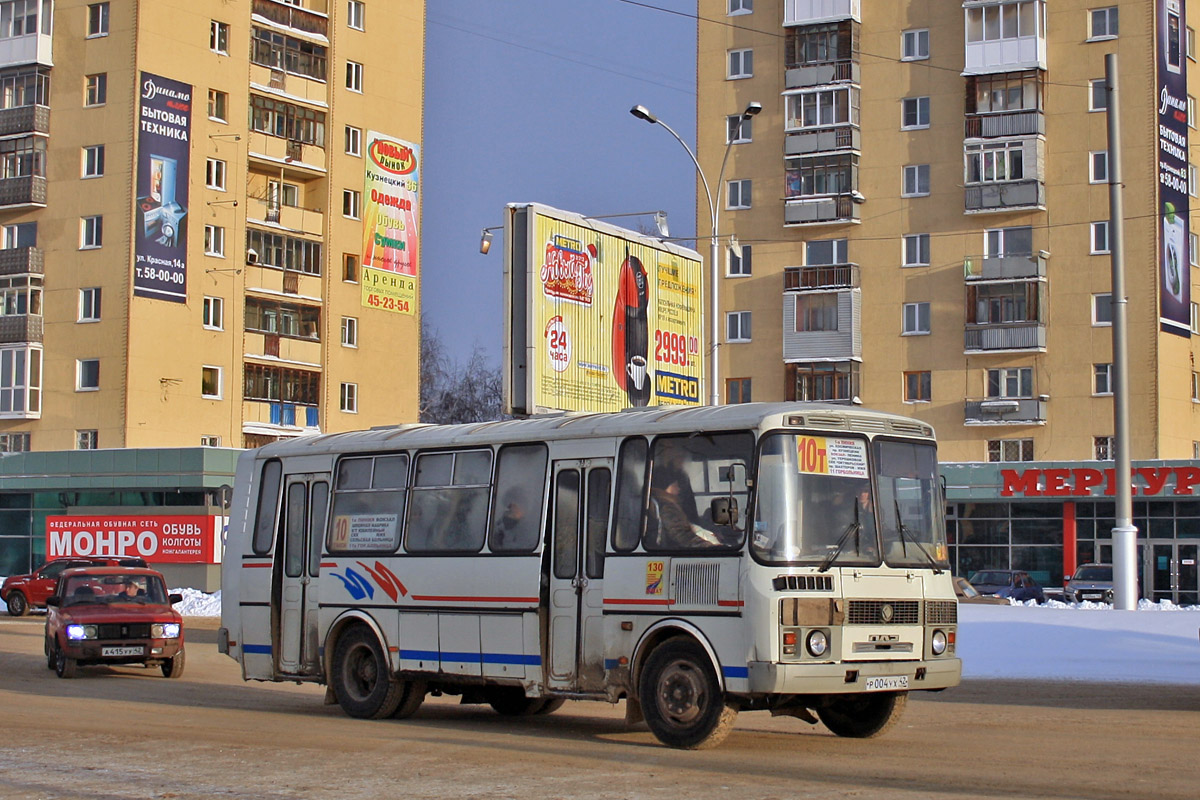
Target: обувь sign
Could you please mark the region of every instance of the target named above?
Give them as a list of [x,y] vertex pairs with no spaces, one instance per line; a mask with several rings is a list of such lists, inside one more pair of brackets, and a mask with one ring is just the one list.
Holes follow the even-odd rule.
[[46,549],[48,558],[77,556],[139,557],[153,563],[220,563],[227,517],[202,515],[168,515],[146,516],[113,515],[109,516],[49,516],[46,522]]

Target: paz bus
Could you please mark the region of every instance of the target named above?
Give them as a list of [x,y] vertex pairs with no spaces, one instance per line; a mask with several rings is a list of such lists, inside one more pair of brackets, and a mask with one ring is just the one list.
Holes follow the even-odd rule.
[[679,748],[711,747],[726,738],[739,711],[763,711],[823,724],[840,737],[873,737],[895,724],[910,691],[943,689],[959,683],[962,665],[956,654],[957,607],[949,570],[934,432],[922,422],[848,406],[789,403],[713,407],[651,407],[604,414],[577,413],[452,426],[413,425],[298,438],[247,451],[238,463],[223,570],[220,650],[238,661],[247,680],[316,682],[350,717],[410,717],[428,694],[457,696],[507,715],[550,714],[568,699],[624,702],[628,722],[644,722],[662,743]]

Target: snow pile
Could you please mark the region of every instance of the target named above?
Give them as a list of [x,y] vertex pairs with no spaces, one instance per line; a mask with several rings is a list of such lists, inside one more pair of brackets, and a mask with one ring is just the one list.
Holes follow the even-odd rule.
[[183,616],[208,617],[219,617],[221,613],[221,594],[219,590],[211,595],[195,589],[187,588],[175,588],[170,590],[171,593],[178,593],[183,595],[182,601],[174,605],[174,609]]

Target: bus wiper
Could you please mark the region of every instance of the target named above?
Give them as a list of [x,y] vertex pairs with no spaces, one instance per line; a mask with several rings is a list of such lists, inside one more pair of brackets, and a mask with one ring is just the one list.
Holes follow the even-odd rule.
[[855,510],[855,520],[848,525],[835,544],[833,551],[826,557],[818,568],[819,573],[826,572],[843,550],[849,538],[851,533],[855,533],[855,553],[859,552],[860,546],[859,537],[862,527],[861,523],[858,518],[858,509],[856,503]]
[[907,543],[910,542],[915,546],[924,557],[933,570],[934,574],[942,574],[943,570],[939,566],[936,561],[920,542],[914,537],[902,520],[898,499],[894,497],[894,504],[898,531],[901,541],[904,554],[907,558]]

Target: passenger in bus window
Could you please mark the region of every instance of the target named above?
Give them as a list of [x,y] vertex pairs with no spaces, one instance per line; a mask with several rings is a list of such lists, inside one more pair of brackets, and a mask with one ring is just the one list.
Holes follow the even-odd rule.
[[660,439],[655,441],[655,452],[651,475],[651,489],[652,511],[657,510],[658,533],[657,542],[659,547],[669,549],[687,549],[720,545],[720,541],[715,534],[703,527],[690,477],[686,469],[689,453],[676,439]]
[[495,524],[493,531],[493,548],[501,550],[521,549],[525,547],[525,540],[528,526],[526,522],[527,511],[525,502],[520,491],[516,489],[512,489],[503,496],[501,503],[501,513]]

